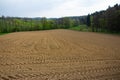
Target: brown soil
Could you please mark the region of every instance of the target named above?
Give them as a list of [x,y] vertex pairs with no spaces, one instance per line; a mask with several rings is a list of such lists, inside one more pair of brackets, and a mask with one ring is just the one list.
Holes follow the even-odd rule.
[[30,32],[18,32],[0,36],[0,80],[120,80],[120,36],[111,35],[107,34],[94,33],[90,32],[80,32],[68,30],[64,30],[60,29],[61,30],[36,31]]

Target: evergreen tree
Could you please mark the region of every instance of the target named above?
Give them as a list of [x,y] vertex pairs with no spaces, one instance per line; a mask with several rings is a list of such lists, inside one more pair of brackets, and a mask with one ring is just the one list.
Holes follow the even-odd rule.
[[91,26],[91,23],[90,14],[88,14],[87,19],[87,26]]

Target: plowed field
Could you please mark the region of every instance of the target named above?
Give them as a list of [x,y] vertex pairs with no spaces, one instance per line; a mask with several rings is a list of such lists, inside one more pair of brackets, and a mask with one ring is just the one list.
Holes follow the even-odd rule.
[[37,31],[25,32],[20,32],[12,33],[0,36],[0,80],[120,80],[120,36],[105,34],[96,33],[88,32],[81,32],[68,30],[64,30],[60,29],[60,30]]

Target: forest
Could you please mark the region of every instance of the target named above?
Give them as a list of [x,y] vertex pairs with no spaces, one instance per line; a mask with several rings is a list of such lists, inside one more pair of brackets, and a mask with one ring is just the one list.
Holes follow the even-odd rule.
[[[107,32],[116,33],[120,32],[120,5],[116,4],[116,5],[113,6],[115,7],[112,7],[108,6],[110,7],[106,10],[102,11],[93,13],[92,15],[91,13],[91,20],[88,21],[88,25],[89,27],[91,24],[91,28],[94,33],[94,31],[99,32]],[[90,16],[88,14],[88,20]]]
[[0,33],[18,32],[21,31],[32,31],[41,30],[58,29],[68,29],[72,27],[75,27],[81,25],[87,25],[90,29],[90,31],[97,32],[102,32],[119,33],[120,31],[120,5],[117,4],[112,7],[109,6],[107,10],[105,10],[101,11],[86,15],[87,16],[79,16],[67,17],[57,18],[53,18],[39,17],[37,18],[17,17],[1,16],[0,19]]

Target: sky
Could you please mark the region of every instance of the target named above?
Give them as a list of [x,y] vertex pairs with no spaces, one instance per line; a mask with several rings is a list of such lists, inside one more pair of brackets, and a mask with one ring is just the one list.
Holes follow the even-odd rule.
[[96,11],[105,10],[109,7],[107,6],[114,6],[116,3],[120,4],[120,0],[0,0],[0,16],[2,15],[6,16],[19,17],[39,17],[56,18],[68,16],[80,16],[90,14],[96,12]]

